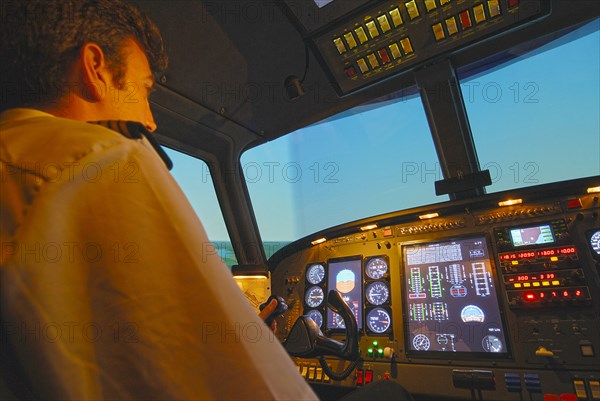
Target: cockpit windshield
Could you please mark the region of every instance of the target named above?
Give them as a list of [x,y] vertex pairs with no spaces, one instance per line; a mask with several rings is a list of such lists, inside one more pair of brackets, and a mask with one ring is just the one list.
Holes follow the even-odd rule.
[[[263,241],[293,241],[325,228],[367,217],[421,205],[446,201],[448,196],[435,196],[434,182],[443,178],[421,100],[418,94],[363,105],[249,150],[242,155],[241,164]],[[492,182],[486,192],[494,192],[573,178],[600,174],[599,57],[597,45],[600,39],[596,21],[547,45],[480,74],[462,80],[461,85],[481,168],[490,170]],[[576,155],[568,163],[562,158]]]

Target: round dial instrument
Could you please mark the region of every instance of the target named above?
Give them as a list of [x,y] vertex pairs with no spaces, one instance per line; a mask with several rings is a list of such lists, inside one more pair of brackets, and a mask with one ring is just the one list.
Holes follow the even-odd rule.
[[366,289],[366,298],[370,304],[378,306],[384,304],[389,298],[389,290],[387,284],[377,281],[379,282],[373,282],[368,285]]
[[502,344],[501,340],[497,337],[493,335],[486,335],[482,340],[482,346],[486,352],[501,352],[503,347]]
[[597,256],[600,256],[600,230],[597,230],[591,235],[590,240],[590,245],[594,254]]
[[315,285],[315,284],[319,284],[324,278],[325,274],[325,269],[323,265],[319,264],[315,264],[309,266],[306,273],[306,278],[309,283]]
[[391,324],[391,318],[387,310],[380,308],[375,308],[368,313],[367,318],[367,326],[372,332],[380,334],[386,332],[390,328]]
[[305,296],[305,301],[308,306],[312,308],[318,307],[323,302],[324,298],[324,292],[322,288],[317,286],[312,286],[314,287],[309,288]]
[[380,257],[370,259],[367,263],[366,268],[366,275],[372,279],[379,279],[386,275],[388,271],[388,266],[387,262],[384,258]]
[[412,343],[415,350],[424,351],[425,351],[429,350],[430,346],[430,341],[428,337],[426,335],[422,334],[417,334],[413,339]]
[[321,313],[317,310],[312,310],[308,311],[305,315],[311,319],[316,323],[319,328],[321,328],[323,323],[323,317]]

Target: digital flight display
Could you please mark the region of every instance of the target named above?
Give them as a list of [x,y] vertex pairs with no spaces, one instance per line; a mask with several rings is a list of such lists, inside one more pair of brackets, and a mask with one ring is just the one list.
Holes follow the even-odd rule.
[[404,274],[403,288],[405,296],[407,335],[407,349],[412,353],[427,353],[444,352],[461,354],[476,353],[504,356],[508,355],[504,326],[502,321],[488,248],[485,237],[478,237],[451,241],[434,242],[403,246]]
[[510,229],[510,236],[514,247],[517,247],[529,245],[544,244],[549,244],[555,242],[551,227],[547,223],[542,225],[520,228],[516,228]]
[[[362,302],[363,296],[362,292],[361,257],[354,258],[333,259],[328,262],[328,288],[337,290],[348,305],[352,311],[357,322],[358,328],[362,328]],[[344,329],[345,327],[342,317],[329,309],[327,311],[327,329]]]

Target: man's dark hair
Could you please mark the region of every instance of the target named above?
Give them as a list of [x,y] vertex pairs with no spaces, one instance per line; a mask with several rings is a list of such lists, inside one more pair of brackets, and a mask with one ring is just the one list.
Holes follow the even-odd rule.
[[70,90],[67,75],[81,48],[85,43],[94,42],[102,48],[117,85],[123,85],[126,55],[122,49],[127,38],[134,39],[145,53],[155,76],[162,74],[168,64],[163,40],[155,24],[136,7],[122,0],[14,0],[1,3],[0,26],[0,77],[1,87],[0,110],[18,106],[43,105],[55,101]]

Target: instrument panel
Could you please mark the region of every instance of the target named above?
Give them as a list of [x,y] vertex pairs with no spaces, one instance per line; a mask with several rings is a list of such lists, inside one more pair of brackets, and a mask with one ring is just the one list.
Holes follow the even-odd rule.
[[[327,239],[318,245],[310,245],[311,237],[289,245],[271,259],[272,291],[285,297],[291,311],[280,320],[280,338],[284,339],[297,318],[303,314],[312,318],[327,336],[341,340],[344,329],[342,319],[326,307],[326,295],[331,288],[338,290],[353,312],[359,327],[361,361],[353,374],[341,381],[332,380],[322,370],[316,360],[296,358],[299,370],[316,389],[332,387],[355,388],[375,380],[396,380],[419,399],[471,399],[473,391],[481,392],[483,399],[506,400],[543,400],[554,395],[571,394],[579,399],[600,400],[600,193],[587,190],[599,186],[598,177],[502,193],[492,194],[473,200],[452,201],[373,218],[323,231],[313,237]],[[521,203],[498,206],[509,198],[519,198]],[[329,363],[342,369],[346,364],[331,357]],[[419,216],[437,215],[423,221]],[[377,228],[360,231],[365,226]]]

